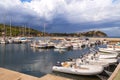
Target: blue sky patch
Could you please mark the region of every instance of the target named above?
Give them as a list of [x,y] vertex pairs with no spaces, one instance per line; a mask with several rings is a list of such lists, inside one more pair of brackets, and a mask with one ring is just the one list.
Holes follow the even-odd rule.
[[31,2],[33,0],[19,0],[22,2]]
[[118,0],[112,0],[112,3],[116,2]]

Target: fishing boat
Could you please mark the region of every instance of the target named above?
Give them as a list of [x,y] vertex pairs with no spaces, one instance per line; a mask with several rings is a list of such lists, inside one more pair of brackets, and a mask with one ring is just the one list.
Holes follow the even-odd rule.
[[76,63],[70,62],[65,62],[60,65],[62,66],[53,66],[52,70],[55,71],[66,73],[80,75],[96,75],[102,73],[104,68],[103,67],[99,65],[100,66],[96,65],[88,65],[90,64],[86,65],[88,64],[84,65],[77,65]]

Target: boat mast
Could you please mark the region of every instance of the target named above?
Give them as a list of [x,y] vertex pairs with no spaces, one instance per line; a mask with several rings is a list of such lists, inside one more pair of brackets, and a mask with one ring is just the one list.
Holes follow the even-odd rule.
[[12,36],[11,25],[11,18],[10,21],[10,38]]
[[30,36],[30,26],[29,28],[29,38]]
[[23,32],[22,34],[24,37],[24,31],[25,33],[24,28],[24,24],[22,28]]
[[45,22],[44,24],[44,37],[45,35]]
[[5,18],[4,21],[3,28],[4,26],[2,34],[3,35],[3,39],[5,39],[6,30],[4,29],[6,29],[5,26]]
[[25,35],[23,36],[26,36],[26,25],[24,26],[25,34],[24,32]]
[[18,27],[19,31],[19,36],[23,35],[21,33],[21,27]]
[[43,37],[44,35],[44,41],[46,41],[45,34],[45,28],[46,24],[44,22],[44,32]]

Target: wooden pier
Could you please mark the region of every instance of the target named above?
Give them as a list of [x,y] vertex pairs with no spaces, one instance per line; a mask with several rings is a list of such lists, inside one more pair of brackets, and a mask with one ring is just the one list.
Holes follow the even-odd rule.
[[58,76],[50,74],[48,74],[40,78],[28,75],[14,71],[2,68],[0,68],[0,80],[73,80],[71,79],[70,79]]

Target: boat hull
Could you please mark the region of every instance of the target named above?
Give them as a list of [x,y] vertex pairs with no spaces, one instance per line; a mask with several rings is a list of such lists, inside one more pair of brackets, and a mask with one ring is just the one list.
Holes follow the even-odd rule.
[[53,66],[53,71],[56,71],[66,73],[80,75],[95,75],[99,74],[103,72],[103,67],[101,66],[87,65],[80,65],[82,66],[78,69],[77,67],[77,69],[70,67],[65,67]]

